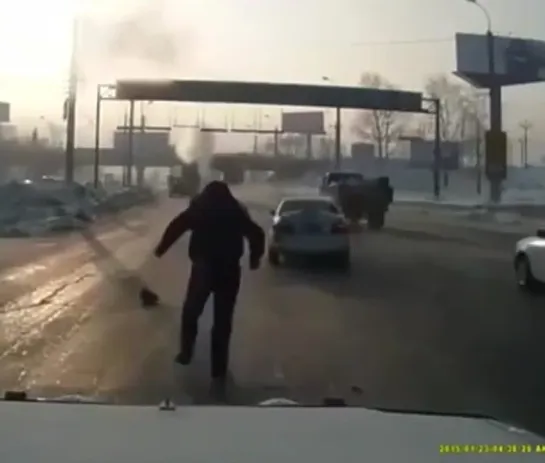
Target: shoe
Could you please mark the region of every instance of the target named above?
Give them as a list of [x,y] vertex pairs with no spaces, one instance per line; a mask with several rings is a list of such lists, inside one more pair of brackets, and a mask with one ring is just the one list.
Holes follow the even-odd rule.
[[219,377],[217,378],[213,378],[210,387],[210,394],[212,397],[214,399],[221,402],[227,402],[227,384],[228,382],[226,377]]
[[183,352],[178,353],[175,358],[175,362],[177,363],[185,366],[190,364],[192,359],[192,353],[185,351],[187,352],[181,351]]
[[139,296],[141,303],[142,306],[147,308],[150,307],[156,307],[159,303],[159,298],[157,294],[149,289],[144,287],[140,291]]

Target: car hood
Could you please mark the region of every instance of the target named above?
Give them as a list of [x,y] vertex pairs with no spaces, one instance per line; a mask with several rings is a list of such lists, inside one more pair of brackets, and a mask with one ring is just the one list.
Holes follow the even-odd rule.
[[263,407],[205,406],[182,406],[167,411],[159,407],[9,402],[0,403],[0,454],[2,462],[39,461],[61,463],[79,461],[91,462],[124,461],[133,463],[194,461],[203,462],[253,463],[258,461],[330,463],[336,461],[360,463],[364,461],[389,463],[397,461],[424,463],[442,461],[443,454],[458,457],[463,453],[464,461],[505,461],[505,453],[524,453],[524,462],[542,461],[545,454],[545,439],[497,422],[481,419],[390,413],[360,408]]

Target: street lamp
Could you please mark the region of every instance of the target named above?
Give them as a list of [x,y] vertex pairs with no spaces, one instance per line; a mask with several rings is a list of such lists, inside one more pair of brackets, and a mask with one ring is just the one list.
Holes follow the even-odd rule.
[[100,172],[100,135],[101,113],[101,104],[103,100],[116,100],[116,89],[114,85],[110,85],[98,84],[96,91],[96,103],[95,126],[95,136],[94,159],[93,165],[94,167],[93,183],[95,188],[98,188]]
[[491,17],[488,11],[481,3],[476,0],[466,0],[467,2],[472,4],[479,8],[483,13],[486,19],[487,23],[487,51],[488,59],[489,73],[490,87],[493,88],[493,82],[495,78],[495,64],[494,41],[494,36],[492,30],[492,24]]
[[465,0],[469,3],[471,3],[478,7],[483,12],[486,17],[487,21],[487,31],[491,33],[492,28],[491,25],[491,18],[489,13],[487,9],[480,3],[476,0]]
[[[485,16],[487,23],[487,31],[486,35],[487,39],[488,71],[488,76],[490,95],[490,138],[499,139],[502,137],[502,119],[501,86],[497,83],[495,67],[495,44],[494,35],[492,31],[492,23],[490,15],[487,9],[477,0],[465,0],[473,4],[479,8]],[[492,202],[499,202],[501,197],[501,183],[503,179],[503,174],[493,174],[489,175],[490,187],[490,198]],[[492,153],[491,147],[487,147],[487,164],[491,164],[489,158]]]

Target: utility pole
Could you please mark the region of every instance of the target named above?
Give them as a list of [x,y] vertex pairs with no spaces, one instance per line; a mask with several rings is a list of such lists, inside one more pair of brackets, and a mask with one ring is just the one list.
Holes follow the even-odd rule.
[[99,186],[100,174],[100,134],[101,112],[101,102],[102,98],[101,91],[101,86],[97,84],[96,99],[95,129],[95,132],[94,163],[93,162],[94,170],[93,182],[95,190]]
[[441,147],[441,115],[442,107],[440,98],[435,98],[433,101],[434,105],[435,127],[433,161],[433,177],[434,199],[439,200],[441,193],[441,189],[440,176],[442,164]]
[[524,120],[520,125],[523,131],[523,156],[522,163],[524,167],[524,168],[528,168],[528,133],[531,128],[532,128],[532,124],[527,120]]
[[[126,140],[128,147],[128,128],[129,122],[128,113],[126,109],[125,108],[124,119],[124,123],[121,130],[124,135],[122,139]],[[127,164],[128,164],[125,159],[125,162],[123,166],[123,170],[122,183],[125,188],[128,184],[127,177],[128,176],[127,169]],[[127,135],[127,137],[124,136]]]
[[476,143],[475,147],[476,153],[476,189],[479,196],[482,194],[482,166],[481,153],[482,131],[481,122],[479,119],[478,115],[475,116]]
[[253,154],[256,155],[258,154],[258,134],[261,129],[261,110],[258,110],[254,112],[254,117],[253,126],[254,130],[253,145]]
[[65,163],[65,182],[69,184],[73,183],[74,179],[75,130],[76,122],[76,104],[78,77],[78,62],[77,58],[78,50],[78,33],[79,27],[77,18],[73,20],[72,42],[70,64],[69,86],[68,97],[65,103],[66,112],[66,140]]
[[129,117],[128,140],[127,167],[127,186],[132,188],[132,176],[134,164],[134,146],[135,106],[135,101],[130,99],[129,106]]
[[136,152],[137,153],[136,168],[136,185],[141,188],[144,184],[144,174],[145,168],[142,164],[141,156],[148,154],[142,151],[147,148],[145,143],[146,123],[145,106],[144,101],[140,101],[140,133],[137,139],[138,140]]
[[335,168],[340,170],[342,158],[341,157],[341,108],[337,106],[336,111],[335,134]]

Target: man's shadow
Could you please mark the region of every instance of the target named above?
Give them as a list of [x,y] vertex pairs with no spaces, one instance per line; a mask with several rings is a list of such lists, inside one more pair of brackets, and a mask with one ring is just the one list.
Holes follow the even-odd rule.
[[126,295],[133,295],[136,300],[140,290],[145,284],[141,276],[145,263],[134,269],[129,269],[120,259],[116,257],[113,251],[107,248],[95,234],[89,230],[82,230],[80,233],[96,256],[93,263],[106,279],[114,288],[114,290],[119,291]]

